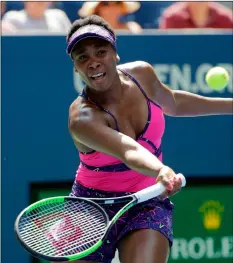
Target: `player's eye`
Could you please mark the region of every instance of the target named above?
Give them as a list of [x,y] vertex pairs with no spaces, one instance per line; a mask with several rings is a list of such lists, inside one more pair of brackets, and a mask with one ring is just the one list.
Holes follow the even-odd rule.
[[78,57],[78,61],[84,61],[88,58],[87,57],[86,55],[81,55],[79,56]]
[[106,50],[99,50],[97,53],[97,55],[104,55],[106,52]]

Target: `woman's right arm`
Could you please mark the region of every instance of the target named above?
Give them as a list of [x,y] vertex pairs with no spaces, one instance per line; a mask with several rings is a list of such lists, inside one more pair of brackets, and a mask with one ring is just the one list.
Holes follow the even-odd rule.
[[168,189],[159,197],[164,198],[173,195],[181,189],[181,182],[173,170],[163,164],[159,159],[129,136],[123,134],[109,127],[107,121],[103,119],[103,115],[98,112],[88,107],[84,107],[77,111],[77,106],[71,106],[69,117],[69,128],[72,138],[76,143],[80,143],[91,149],[116,157],[126,164],[130,168],[144,175],[156,178],[157,182],[161,182]]

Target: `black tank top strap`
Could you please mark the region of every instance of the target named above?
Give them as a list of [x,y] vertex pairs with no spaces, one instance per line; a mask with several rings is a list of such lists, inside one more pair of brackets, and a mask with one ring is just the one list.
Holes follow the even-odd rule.
[[117,120],[113,114],[111,112],[100,105],[92,101],[88,96],[85,90],[83,89],[81,93],[79,95],[87,100],[93,104],[97,107],[110,115],[113,119],[115,123],[116,129],[119,133],[120,132],[119,127],[117,121]]

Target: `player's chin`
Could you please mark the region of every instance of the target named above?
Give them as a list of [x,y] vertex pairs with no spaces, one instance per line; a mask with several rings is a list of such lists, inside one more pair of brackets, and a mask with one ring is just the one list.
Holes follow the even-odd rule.
[[111,85],[107,82],[101,83],[94,83],[92,82],[90,86],[93,87],[91,88],[97,92],[104,92],[108,90]]

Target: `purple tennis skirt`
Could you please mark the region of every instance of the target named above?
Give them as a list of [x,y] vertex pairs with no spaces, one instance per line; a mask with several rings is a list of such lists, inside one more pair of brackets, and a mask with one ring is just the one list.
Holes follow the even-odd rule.
[[[169,241],[170,246],[172,246],[173,235],[172,224],[172,215],[174,206],[169,199],[161,200],[157,198],[154,198],[130,208],[127,212],[120,217],[110,231],[107,238],[101,247],[93,253],[86,257],[81,260],[87,260],[107,263],[111,263],[112,259],[114,258],[118,243],[118,241],[128,233],[133,230],[144,229],[153,229],[158,231],[164,235]],[[79,183],[80,182],[75,181],[73,185],[72,190],[71,196],[84,197],[91,198],[99,198],[118,197],[128,195],[132,193],[127,192],[110,192],[98,190],[86,187]],[[103,207],[111,220],[114,215],[120,210],[123,205],[121,203],[116,205],[104,205]]]

